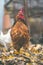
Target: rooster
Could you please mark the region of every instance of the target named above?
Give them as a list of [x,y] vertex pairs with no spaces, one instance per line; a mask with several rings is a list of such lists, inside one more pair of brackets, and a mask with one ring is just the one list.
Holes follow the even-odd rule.
[[11,29],[11,38],[13,42],[13,45],[15,49],[20,50],[20,49],[23,45],[25,47],[29,45],[27,45],[30,38],[29,30],[27,24],[25,20],[24,11],[22,8],[17,15],[16,18],[15,26],[14,24],[13,27]]

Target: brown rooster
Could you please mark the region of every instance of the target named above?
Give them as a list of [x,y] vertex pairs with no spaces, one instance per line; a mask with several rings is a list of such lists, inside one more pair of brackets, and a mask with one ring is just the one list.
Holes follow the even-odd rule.
[[28,28],[26,24],[24,14],[23,9],[21,9],[16,17],[16,22],[14,26],[12,27],[11,32],[11,36],[13,43],[14,48],[18,50],[20,50],[20,49],[23,45],[24,47],[27,46],[28,42],[30,38],[30,36]]

